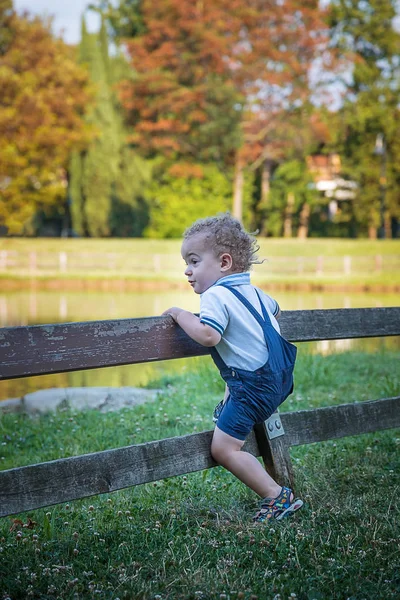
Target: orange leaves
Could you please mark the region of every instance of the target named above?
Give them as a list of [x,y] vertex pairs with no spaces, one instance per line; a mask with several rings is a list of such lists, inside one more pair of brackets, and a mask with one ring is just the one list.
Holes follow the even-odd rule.
[[[141,6],[144,27],[142,33],[126,45],[137,77],[121,86],[121,101],[129,115],[129,122],[135,129],[134,142],[145,152],[156,153],[162,148],[177,148],[177,158],[183,157],[198,160],[208,160],[216,155],[229,162],[242,139],[248,147],[241,154],[252,162],[263,153],[265,144],[272,142],[263,135],[263,120],[305,102],[309,94],[308,83],[309,68],[317,52],[321,50],[326,27],[316,1],[287,0],[278,3],[264,0],[219,0],[196,2],[192,0],[143,0]],[[240,128],[245,132],[248,121],[257,131],[257,141],[240,135]],[[286,144],[281,140],[277,145],[281,148]],[[274,156],[281,153],[273,149]]]
[[176,163],[169,168],[168,173],[172,176],[178,178],[189,178],[202,179],[204,176],[204,171],[202,165],[194,164],[183,162],[179,163]]
[[84,111],[90,98],[87,73],[72,60],[72,49],[59,40],[52,39],[51,34],[40,21],[14,17],[15,36],[6,54],[0,58],[0,80],[3,88],[9,91],[1,97],[0,110],[6,110],[9,106],[17,107],[19,126],[28,128],[28,136],[40,125],[53,126],[56,120],[58,126],[64,128],[62,142],[67,147],[70,139],[69,130],[80,128],[84,135],[84,125],[79,115]]
[[[137,79],[121,84],[120,100],[129,113],[130,122],[136,130],[133,138],[142,150],[159,152],[160,148],[175,149],[178,154],[196,156],[206,156],[210,151],[209,126],[211,121],[213,131],[221,131],[214,136],[213,143],[229,137],[237,125],[237,114],[233,107],[236,99],[229,82],[229,72],[226,57],[231,41],[231,33],[226,34],[231,24],[227,18],[228,2],[224,0],[197,2],[190,0],[143,0],[142,11],[145,24],[145,33],[128,42],[127,47]],[[222,91],[221,96],[226,100],[222,103],[212,89],[217,85]],[[221,154],[220,150],[213,149],[211,155]]]
[[59,40],[53,39],[49,29],[40,20],[14,16],[12,20],[13,37],[9,42],[7,50],[0,58],[0,86],[2,90],[0,101],[0,173],[4,178],[0,203],[0,224],[8,227],[9,233],[18,234],[29,229],[29,220],[39,207],[54,203],[65,194],[62,170],[66,165],[71,149],[76,146],[84,146],[91,138],[91,131],[81,118],[92,98],[86,71],[74,62],[74,50]]
[[138,124],[136,130],[146,132],[165,132],[177,130],[182,132],[187,131],[187,126],[183,123],[176,124],[173,119],[167,119],[163,118],[154,123],[148,121],[144,121]]

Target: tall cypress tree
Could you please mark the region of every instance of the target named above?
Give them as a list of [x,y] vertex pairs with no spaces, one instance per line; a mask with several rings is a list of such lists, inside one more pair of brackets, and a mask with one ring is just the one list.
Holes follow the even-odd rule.
[[107,236],[111,233],[110,224],[112,186],[117,176],[118,168],[119,141],[117,131],[117,123],[110,88],[108,84],[103,52],[97,35],[93,34],[88,36],[91,59],[89,66],[92,80],[97,84],[97,103],[89,117],[97,133],[96,137],[88,151],[84,161],[83,174],[83,188],[86,201],[84,207],[88,232],[91,237]]
[[101,26],[99,34],[99,42],[105,74],[106,79],[107,83],[110,83],[111,79],[110,67],[109,44],[106,26],[105,20],[102,15],[101,22]]
[[[129,150],[127,146],[122,117],[111,86],[113,78],[111,64],[112,60],[109,56],[106,29],[103,21],[99,34],[88,34],[84,17],[82,23],[82,37],[79,49],[79,60],[87,65],[91,79],[97,87],[96,103],[86,116],[87,121],[92,125],[95,137],[91,145],[85,153],[72,155],[70,163],[70,193],[72,201],[71,211],[73,222],[73,227],[78,234],[93,237],[101,237],[113,235],[139,235],[146,223],[144,201],[138,201],[137,195],[147,175],[143,163],[138,164],[132,155],[128,161]],[[136,222],[136,226],[126,227],[128,218]],[[136,220],[135,211],[139,214]],[[138,226],[142,220],[144,225]]]
[[[77,235],[82,236],[87,235],[87,228],[85,219],[84,204],[84,195],[82,187],[83,183],[83,171],[85,152],[75,151],[71,154],[69,168],[69,196],[71,200],[71,205],[70,209],[71,213],[72,228]],[[89,53],[88,34],[84,16],[81,17],[81,41],[78,48],[78,61],[85,64],[89,64]]]

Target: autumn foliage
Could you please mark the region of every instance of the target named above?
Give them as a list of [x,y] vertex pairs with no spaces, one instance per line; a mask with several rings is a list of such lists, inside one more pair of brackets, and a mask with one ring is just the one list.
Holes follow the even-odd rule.
[[[236,127],[236,144],[228,144],[231,152],[242,146],[249,122],[258,121],[306,100],[309,94],[308,72],[324,33],[323,14],[315,1],[301,2],[294,0],[280,3],[261,0],[212,0],[151,0],[143,0],[141,10],[145,31],[126,43],[132,66],[138,75],[121,86],[121,100],[129,115],[130,123],[135,127],[130,140],[147,152],[164,152],[171,156],[209,156],[215,140],[212,134],[216,132],[218,144],[225,135],[228,143]],[[254,125],[249,129],[254,133]],[[249,156],[250,161],[254,151]]]
[[[143,0],[141,6],[142,32],[125,43],[136,75],[120,86],[120,97],[133,130],[129,140],[146,156],[162,155],[181,166],[180,171],[185,174],[184,167],[192,162],[217,162],[223,169],[234,165],[233,198],[233,213],[242,219],[244,187],[243,171],[247,167],[255,169],[265,161],[278,164],[293,143],[293,136],[298,128],[298,109],[308,103],[310,95],[309,74],[311,65],[326,40],[325,16],[317,0],[287,0],[283,2],[252,0]],[[187,169],[186,176],[193,176],[193,169]]]
[[60,40],[53,38],[47,26],[38,19],[31,19],[27,15],[19,17],[14,14],[11,19],[13,35],[0,57],[0,145],[0,225],[7,227],[10,234],[32,233],[32,220],[39,211],[54,211],[61,198],[65,198],[65,168],[71,149],[86,143],[90,137],[90,133],[82,118],[91,96],[86,71],[76,64],[73,50]]
[[[86,34],[83,27],[80,49],[71,48],[52,35],[48,23],[12,12],[12,0],[0,0],[0,234],[35,235],[55,216],[52,232],[68,231],[83,236],[148,235],[163,237],[179,235],[192,218],[228,208],[249,227],[267,236],[300,231],[300,223],[314,235],[377,235],[398,235],[400,174],[398,53],[400,36],[395,26],[396,0],[366,0],[362,11],[357,0],[103,0],[95,0],[91,8],[102,14],[100,34]],[[318,192],[307,170],[307,156],[339,154],[342,160],[341,178],[350,179],[358,191],[351,200]],[[339,87],[343,93],[341,106],[328,103]],[[380,155],[374,150],[377,138],[384,141]],[[110,33],[115,43],[112,54],[108,54]],[[68,198],[68,220],[61,221]],[[178,222],[177,213],[189,221]]]
[[[174,158],[184,157],[198,160],[223,159],[238,143],[236,127],[240,118],[240,95],[228,77],[229,69],[226,59],[231,53],[232,36],[236,40],[240,22],[233,9],[241,3],[234,1],[217,0],[213,2],[182,0],[149,1],[143,0],[141,8],[143,21],[146,28],[144,34],[126,42],[132,65],[137,74],[134,80],[126,81],[121,87],[121,99],[134,130],[131,137],[132,142],[149,154],[159,152]],[[230,25],[232,34],[226,33]]]

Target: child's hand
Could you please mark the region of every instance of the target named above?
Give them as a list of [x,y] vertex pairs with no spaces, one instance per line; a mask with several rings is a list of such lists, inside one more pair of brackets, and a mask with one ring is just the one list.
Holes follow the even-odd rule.
[[208,325],[201,323],[198,316],[186,310],[176,307],[171,307],[162,313],[163,316],[170,315],[179,326],[194,340],[200,344],[206,346],[214,346],[218,344],[221,339],[221,335],[214,329]]
[[171,307],[163,312],[162,315],[162,316],[169,315],[173,318],[176,323],[177,321],[178,316],[182,311],[183,313],[183,309],[176,307]]

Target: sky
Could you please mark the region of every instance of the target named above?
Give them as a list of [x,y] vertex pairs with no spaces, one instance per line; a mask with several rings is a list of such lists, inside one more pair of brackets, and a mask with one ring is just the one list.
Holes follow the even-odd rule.
[[[77,44],[80,39],[80,27],[81,17],[90,0],[14,0],[14,6],[18,12],[28,10],[31,14],[54,16],[53,30],[55,34],[60,35],[63,30],[62,38],[68,43]],[[100,26],[99,15],[91,11],[87,11],[86,16],[87,27],[89,32],[97,32]],[[394,20],[396,30],[400,31],[400,14]],[[396,2],[399,13],[400,11],[400,0]],[[326,4],[330,0],[322,0]]]
[[[56,35],[61,35],[65,42],[72,44],[77,44],[80,39],[81,17],[90,0],[13,0],[14,7],[18,13],[25,11],[29,11],[32,15],[47,16],[54,16],[53,31]],[[92,11],[87,11],[86,16],[87,27],[89,32],[97,32],[100,26],[99,16]]]

